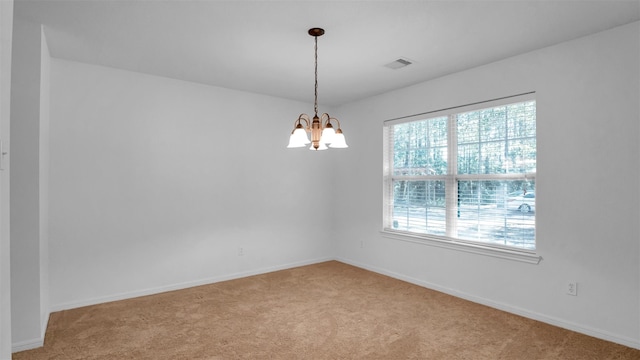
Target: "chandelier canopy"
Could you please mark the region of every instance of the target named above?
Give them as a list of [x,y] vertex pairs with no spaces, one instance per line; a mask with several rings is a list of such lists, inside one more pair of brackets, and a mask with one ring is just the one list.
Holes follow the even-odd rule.
[[[320,28],[312,28],[308,30],[308,34],[314,37],[315,43],[315,80],[314,115],[312,119],[306,114],[301,114],[294,123],[294,128],[290,136],[288,148],[304,147],[308,144],[311,143],[310,150],[325,150],[329,147],[334,148],[346,148],[348,147],[341,129],[339,120],[330,116],[329,114],[323,113],[319,118],[318,113],[318,47],[317,45],[318,37],[323,35],[325,31]],[[333,127],[332,120],[337,124],[337,130]],[[307,133],[311,133],[311,142],[308,138]]]

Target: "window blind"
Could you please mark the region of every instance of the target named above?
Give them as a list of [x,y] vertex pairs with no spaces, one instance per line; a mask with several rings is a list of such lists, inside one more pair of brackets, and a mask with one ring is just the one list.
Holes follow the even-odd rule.
[[386,230],[440,237],[451,240],[461,240],[529,250],[535,249],[535,184],[536,162],[536,104],[533,92],[514,96],[390,120],[384,123],[383,223]]

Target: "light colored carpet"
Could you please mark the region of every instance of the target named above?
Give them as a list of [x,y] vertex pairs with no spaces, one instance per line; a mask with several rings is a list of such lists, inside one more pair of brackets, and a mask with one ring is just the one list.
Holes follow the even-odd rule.
[[312,265],[172,292],[58,312],[51,315],[44,347],[14,354],[14,360],[65,359],[326,359],[516,359],[521,360],[540,359],[640,359],[640,351],[517,316],[334,261]]

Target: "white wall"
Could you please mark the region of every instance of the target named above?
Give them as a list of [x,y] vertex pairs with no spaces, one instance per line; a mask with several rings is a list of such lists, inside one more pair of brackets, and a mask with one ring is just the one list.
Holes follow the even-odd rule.
[[[10,230],[9,216],[10,212],[9,171],[8,156],[0,155],[4,170],[0,171],[0,359],[6,360],[11,358],[11,300],[10,277]],[[2,139],[3,147],[0,152],[9,150],[10,120],[11,58],[13,15],[13,0],[0,1],[0,139]]]
[[[333,257],[332,243],[325,230],[330,223],[328,184],[337,153],[331,151],[312,153],[305,149],[285,149],[297,115],[313,109],[312,105],[270,97],[62,60],[53,59],[51,64],[50,165],[50,230],[49,237],[51,300],[52,309],[57,310],[226,279],[324,260]],[[240,246],[245,255],[238,256]]]
[[47,91],[48,85],[47,68],[48,54],[41,51],[46,48],[41,26],[16,17],[14,21],[13,34],[12,69],[11,104],[11,156],[12,160],[10,213],[11,219],[10,233],[11,241],[11,293],[12,339],[14,351],[42,346],[48,315],[47,252],[43,226],[47,219],[46,183],[47,179],[46,172],[47,134],[47,95],[41,96],[42,91]]
[[[640,28],[637,22],[632,24],[438,79],[344,106],[338,109],[345,122],[358,129],[350,133],[351,150],[340,160],[336,173],[337,190],[335,213],[338,259],[493,306],[599,337],[640,348],[640,234],[638,220],[640,216],[639,169]],[[537,91],[537,140],[538,144],[537,195],[537,252],[543,259],[539,265],[533,265],[381,237],[382,198],[382,122],[387,119],[527,92]],[[565,295],[565,282],[578,281],[578,297]]]
[[41,27],[41,41],[40,82],[40,104],[39,108],[40,112],[39,137],[39,182],[38,186],[39,198],[39,239],[40,257],[39,261],[40,273],[40,314],[41,336],[44,338],[49,315],[49,259],[48,255],[49,231],[49,141],[50,134],[49,132],[50,94],[50,63],[51,59],[43,27]]

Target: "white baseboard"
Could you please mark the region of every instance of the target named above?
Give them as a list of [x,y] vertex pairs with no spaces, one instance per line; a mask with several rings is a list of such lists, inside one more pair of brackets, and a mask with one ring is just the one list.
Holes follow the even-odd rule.
[[12,344],[11,349],[12,353],[34,349],[43,346],[45,338],[46,330],[48,326],[49,318],[49,314],[46,314],[41,321],[41,330],[40,337],[36,339],[32,339],[18,342]]
[[12,344],[12,353],[29,350],[44,346],[44,337],[40,338],[27,340],[15,343]]
[[225,281],[256,275],[308,265],[328,261],[335,260],[331,257],[314,259],[274,266],[256,269],[243,272],[229,274],[175,284],[122,293],[111,295],[58,304],[51,305],[50,311],[54,312],[104,303],[109,302],[162,293],[165,292],[178,290]]
[[460,298],[528,318],[573,331],[608,341],[620,344],[640,350],[640,339],[633,339],[568,321],[558,318],[549,316],[507,304],[496,302],[491,300],[437,285],[429,282],[380,268],[367,265],[353,261],[349,259],[337,257],[335,260],[354,266],[401,280],[420,286],[438,291]]

